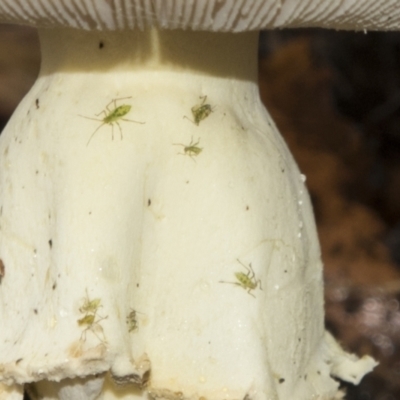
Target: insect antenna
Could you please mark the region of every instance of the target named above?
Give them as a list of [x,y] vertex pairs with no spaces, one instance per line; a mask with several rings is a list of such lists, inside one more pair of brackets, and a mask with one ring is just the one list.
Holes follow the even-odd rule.
[[116,98],[112,100],[111,101],[108,105],[112,103],[113,102],[121,100],[130,99],[132,99],[132,96],[130,96],[126,97]]
[[83,118],[96,121],[103,122],[103,119],[92,118],[90,117],[84,116],[79,114],[77,115]]
[[250,267],[246,265],[237,258],[236,260],[248,271],[254,274],[254,272],[251,266],[251,262],[250,265]]

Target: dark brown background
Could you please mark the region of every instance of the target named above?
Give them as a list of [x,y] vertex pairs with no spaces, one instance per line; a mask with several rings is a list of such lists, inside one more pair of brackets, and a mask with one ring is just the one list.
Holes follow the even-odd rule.
[[[260,43],[260,86],[262,99],[279,127],[307,180],[314,207],[325,264],[326,298],[326,324],[348,350],[361,354],[371,354],[380,361],[379,367],[365,378],[359,386],[344,385],[349,400],[395,400],[400,398],[400,33],[352,33],[315,30],[262,32]],[[2,128],[21,98],[33,82],[38,72],[40,55],[37,37],[34,30],[15,26],[0,25],[0,127]]]

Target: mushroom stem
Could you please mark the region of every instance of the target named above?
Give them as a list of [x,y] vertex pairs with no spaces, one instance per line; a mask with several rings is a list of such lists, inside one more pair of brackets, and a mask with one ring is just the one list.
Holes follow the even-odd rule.
[[[155,398],[182,399],[208,398],[303,400],[336,397],[338,384],[330,377],[333,353],[324,333],[321,262],[314,221],[304,179],[260,100],[257,85],[257,32],[235,34],[174,31],[81,32],[64,29],[40,30],[43,59],[40,75],[0,138],[0,255],[7,272],[1,283],[0,320],[11,321],[0,331],[0,378],[8,384],[59,380],[61,384],[37,384],[49,399],[70,378],[77,378],[83,390],[99,374],[110,373],[104,399],[136,397],[136,387],[144,387]],[[347,360],[342,378],[360,368],[356,358]],[[362,364],[363,373],[371,369],[375,363],[370,358]],[[116,386],[124,384],[123,396]]]
[[24,392],[23,387],[24,386],[15,384],[13,385],[7,385],[0,383],[0,400],[22,400],[23,398]]
[[32,400],[40,399],[43,400],[76,400],[80,399],[85,400],[94,400],[99,399],[99,396],[103,389],[104,376],[90,376],[84,378],[64,379],[59,382],[57,382],[46,380],[40,381],[28,387],[28,392]]

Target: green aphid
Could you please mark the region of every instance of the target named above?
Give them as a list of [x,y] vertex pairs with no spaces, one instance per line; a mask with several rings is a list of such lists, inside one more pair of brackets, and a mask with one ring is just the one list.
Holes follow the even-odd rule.
[[175,143],[172,145],[176,145],[183,146],[183,149],[184,153],[178,153],[182,155],[186,155],[190,156],[193,161],[195,161],[193,157],[196,157],[202,152],[203,148],[196,146],[199,144],[200,140],[200,139],[195,143],[193,143],[193,137],[189,145],[185,145],[180,143]]
[[261,280],[256,278],[254,271],[252,267],[251,262],[248,267],[238,259],[237,260],[247,271],[247,273],[242,272],[238,272],[234,273],[237,280],[237,282],[218,281],[221,283],[227,283],[236,285],[241,287],[247,291],[251,296],[255,297],[251,292],[259,287],[261,291],[262,289]]
[[[139,124],[144,124],[145,122],[136,121],[124,118],[130,111],[132,107],[131,105],[123,104],[117,107],[117,101],[128,99],[132,97],[126,97],[124,98],[119,98],[111,100],[111,102],[106,105],[105,109],[95,116],[105,115],[102,119],[97,118],[93,118],[81,115],[78,115],[84,118],[101,122],[101,123],[92,134],[88,140],[87,145],[89,144],[93,137],[99,129],[105,125],[110,125],[112,129],[112,139],[114,139],[114,123],[119,128],[121,140],[122,140],[123,136],[121,127],[119,123],[120,121],[131,122]],[[110,108],[111,104],[113,104],[113,108]]]
[[[86,290],[86,297],[83,301],[83,305],[79,308],[79,312],[85,315],[77,320],[78,325],[86,328],[82,331],[81,340],[86,340],[86,335],[87,331],[91,331],[101,342],[105,342],[103,330],[99,323],[104,319],[108,317],[103,317],[98,315],[98,311],[101,306],[101,299],[97,298],[90,300]],[[98,333],[100,333],[102,337],[100,337]]]
[[97,298],[93,300],[89,300],[88,296],[84,301],[83,305],[79,308],[79,311],[82,313],[93,313],[95,314],[100,306],[101,300],[102,299]]
[[203,99],[202,103],[198,105],[193,106],[191,109],[194,121],[192,121],[195,125],[199,126],[200,122],[207,118],[213,111],[213,109],[211,105],[205,103],[207,98],[207,96],[201,96],[200,99]]
[[85,315],[80,319],[78,320],[78,324],[81,325],[91,325],[96,322],[95,321],[98,310],[101,306],[101,300],[100,298],[96,298],[92,300],[90,300],[86,289],[86,298],[84,298],[82,306],[79,308],[79,312]]
[[83,317],[77,320],[78,325],[81,326],[89,326],[89,327],[93,325],[95,321],[96,315],[94,314],[88,314]]
[[126,318],[126,322],[128,326],[128,332],[132,332],[138,329],[138,323],[137,318],[136,311],[132,309]]

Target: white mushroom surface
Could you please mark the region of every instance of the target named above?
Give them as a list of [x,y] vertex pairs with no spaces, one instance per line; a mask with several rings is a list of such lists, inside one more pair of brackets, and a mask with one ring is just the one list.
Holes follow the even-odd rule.
[[360,360],[343,352],[330,335],[324,332],[322,268],[319,245],[305,181],[259,98],[257,83],[257,33],[218,33],[171,31],[84,32],[67,29],[40,30],[43,62],[38,80],[18,108],[0,138],[0,255],[5,272],[0,285],[0,380],[15,394],[0,399],[22,398],[21,386],[30,383],[31,395],[45,399],[130,399],[147,396],[163,399],[217,399],[288,400],[331,399],[341,396],[333,376],[356,383],[376,364],[369,356]]

